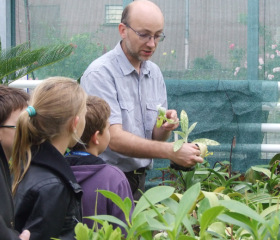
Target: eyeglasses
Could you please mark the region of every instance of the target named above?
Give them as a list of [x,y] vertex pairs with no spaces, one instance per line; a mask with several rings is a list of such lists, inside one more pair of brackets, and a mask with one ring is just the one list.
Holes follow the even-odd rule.
[[10,125],[0,125],[0,128],[11,128],[16,129],[16,126]]
[[139,37],[139,39],[145,42],[149,42],[153,37],[155,39],[153,40],[157,43],[162,41],[166,38],[165,37],[164,33],[159,34],[152,36],[148,34],[142,34],[133,29],[129,24],[125,24],[125,25],[136,33]]

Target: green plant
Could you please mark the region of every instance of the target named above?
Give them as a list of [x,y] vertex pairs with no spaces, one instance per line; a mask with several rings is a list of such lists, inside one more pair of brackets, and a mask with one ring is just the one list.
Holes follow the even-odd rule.
[[207,52],[206,56],[203,58],[198,58],[194,59],[193,64],[193,69],[196,70],[218,70],[222,68],[221,63],[218,62],[210,52]]
[[36,75],[41,79],[51,76],[65,76],[70,77],[75,79],[79,79],[85,70],[88,65],[94,60],[102,55],[108,49],[103,44],[99,42],[93,37],[88,33],[84,33],[82,34],[78,34],[74,36],[69,40],[70,44],[74,47],[73,53],[66,59],[49,67],[44,68],[36,71]]
[[[231,197],[220,192],[209,192],[201,190],[200,183],[196,183],[181,195],[175,194],[174,188],[166,186],[160,186],[150,189],[141,197],[134,210],[131,219],[124,223],[114,217],[105,215],[88,217],[102,225],[101,229],[95,228],[89,229],[86,225],[78,224],[75,229],[76,235],[76,239],[81,240],[104,239],[171,239],[187,239],[191,240],[198,239],[202,240],[215,239],[279,239],[279,231],[280,215],[278,211],[279,204],[275,203],[263,208],[253,208],[260,203],[250,203],[232,200]],[[109,198],[123,210],[125,214],[129,209],[131,205],[127,199],[121,200],[116,194],[106,191],[100,190],[100,193]],[[116,223],[123,226],[126,230],[126,235],[120,235],[119,227],[114,230],[108,222]]]
[[28,43],[24,43],[12,48],[3,50],[0,47],[0,79],[2,83],[7,83],[11,80],[15,80],[24,76],[38,69],[54,63],[63,59],[71,54],[73,50],[73,46],[68,44],[59,44],[46,46],[39,48],[34,49],[30,49]]
[[164,51],[166,52],[163,52],[161,57],[159,61],[159,67],[160,67],[162,71],[170,70],[176,68],[176,57],[177,59],[176,51],[174,50],[169,51],[171,52]]
[[[176,140],[174,143],[173,148],[174,152],[178,151],[182,146],[183,144],[188,142],[188,138],[190,133],[192,132],[195,127],[197,123],[197,122],[193,123],[189,128],[189,121],[187,113],[183,110],[182,109],[180,116],[180,123],[182,131],[174,131],[174,133],[179,135],[182,139]],[[207,152],[207,145],[218,145],[220,144],[216,141],[210,139],[204,138],[199,138],[201,139],[196,139],[191,142],[197,144],[200,149],[202,158],[203,157],[205,157]],[[156,126],[160,128],[164,121],[168,121],[170,123],[174,123],[174,121],[166,117],[166,109],[160,106],[158,106],[158,114]]]

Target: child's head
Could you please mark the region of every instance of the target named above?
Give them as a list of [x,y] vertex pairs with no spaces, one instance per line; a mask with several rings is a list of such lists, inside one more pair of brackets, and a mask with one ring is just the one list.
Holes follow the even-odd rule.
[[0,143],[4,151],[7,160],[9,160],[11,156],[12,152],[12,148],[14,140],[15,130],[16,123],[21,112],[26,108],[28,104],[29,96],[26,92],[20,89],[9,87],[5,85],[0,85]]
[[[22,178],[29,167],[31,159],[30,147],[34,145],[38,145],[46,141],[51,143],[63,140],[63,142],[69,146],[73,146],[79,139],[83,131],[85,123],[86,103],[87,95],[77,82],[72,79],[61,77],[51,77],[53,78],[46,79],[35,88],[31,96],[30,105],[26,110],[22,112],[18,120],[12,158],[13,158],[13,162],[12,169],[15,175],[15,184]],[[25,168],[22,176],[20,173],[21,165]]]
[[92,137],[95,133],[98,138],[98,145],[100,145],[100,149],[99,153],[103,152],[109,144],[110,138],[109,127],[110,125],[108,120],[110,115],[110,107],[106,101],[96,96],[88,96],[87,100],[87,104],[86,123],[85,128],[81,140],[84,144],[77,143],[73,150],[84,150],[85,146],[88,149],[91,142]]

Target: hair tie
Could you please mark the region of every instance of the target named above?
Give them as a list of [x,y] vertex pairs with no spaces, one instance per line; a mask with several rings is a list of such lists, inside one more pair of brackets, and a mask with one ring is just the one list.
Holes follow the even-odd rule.
[[30,117],[36,116],[37,113],[36,112],[35,108],[32,106],[28,106],[26,109],[26,110],[28,113]]

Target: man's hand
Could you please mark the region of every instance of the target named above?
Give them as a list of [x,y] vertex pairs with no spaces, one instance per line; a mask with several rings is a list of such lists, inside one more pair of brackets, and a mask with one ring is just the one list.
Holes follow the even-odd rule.
[[177,151],[172,153],[170,158],[169,159],[179,165],[185,167],[191,167],[193,166],[197,163],[201,163],[203,162],[203,158],[201,157],[200,156],[201,153],[199,149],[195,144],[191,143],[184,143],[181,148]]
[[20,235],[19,238],[22,240],[29,240],[30,238],[30,232],[28,230],[24,230]]
[[163,123],[161,127],[166,131],[172,131],[178,127],[179,125],[179,120],[177,116],[177,111],[172,109],[170,110],[166,110],[166,118],[173,120],[173,123],[168,123],[167,121]]

